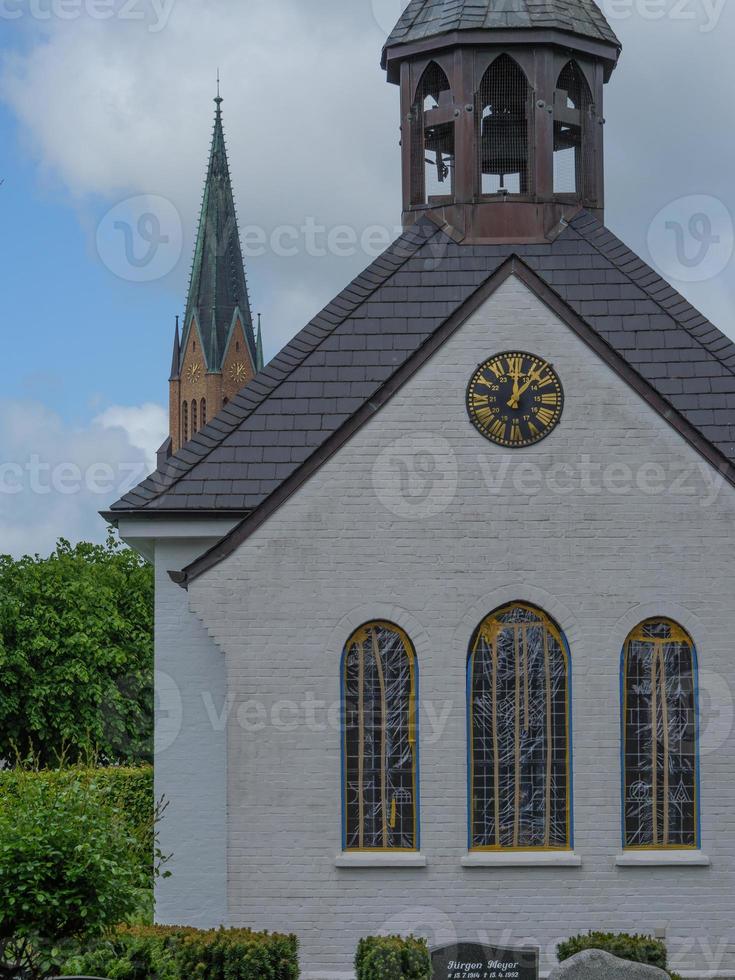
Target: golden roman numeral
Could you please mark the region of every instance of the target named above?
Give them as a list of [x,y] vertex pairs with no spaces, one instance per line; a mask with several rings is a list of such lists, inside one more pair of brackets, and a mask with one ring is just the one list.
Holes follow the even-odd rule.
[[554,413],[546,408],[541,408],[537,413],[537,417],[543,426],[547,426],[551,424],[554,418]]
[[558,404],[558,392],[554,392],[541,396],[541,400],[543,404],[557,406]]
[[[502,366],[499,362],[493,362],[488,365],[489,370],[493,373],[496,379],[500,379],[504,374]],[[486,380],[485,383],[489,383]]]
[[545,388],[554,383],[554,378],[550,375],[544,378],[539,377],[537,384],[540,389]]
[[507,428],[507,422],[498,418],[490,428],[491,435],[497,439],[505,439],[505,435]]
[[511,431],[511,442],[518,442],[522,441],[522,436],[519,424],[513,421]]
[[508,375],[520,377],[523,373],[523,366],[524,360],[522,356],[507,357],[508,369]]
[[536,436],[540,435],[540,430],[535,426],[533,422],[529,421],[528,423],[528,427],[532,437],[536,437]]

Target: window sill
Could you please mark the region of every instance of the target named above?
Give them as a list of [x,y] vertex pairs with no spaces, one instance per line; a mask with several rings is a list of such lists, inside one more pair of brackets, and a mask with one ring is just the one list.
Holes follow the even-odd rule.
[[461,863],[463,867],[468,868],[536,867],[540,868],[549,867],[555,868],[562,867],[580,867],[582,863],[582,857],[572,851],[478,851],[470,852],[463,857]]
[[709,867],[711,863],[709,857],[700,850],[655,850],[627,851],[620,854],[616,857],[616,867],[655,867],[678,866]]
[[375,852],[347,852],[339,854],[335,859],[335,867],[347,869],[413,868],[423,868],[427,866],[427,858],[419,852],[400,852],[394,853],[377,851]]

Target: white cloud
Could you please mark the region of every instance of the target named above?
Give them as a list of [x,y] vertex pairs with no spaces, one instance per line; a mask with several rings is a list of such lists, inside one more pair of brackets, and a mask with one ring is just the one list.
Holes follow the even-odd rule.
[[[136,0],[134,7],[149,14],[145,20],[100,19],[87,15],[68,21],[57,18],[30,27],[31,43],[2,62],[2,87],[43,167],[62,181],[95,219],[89,222],[90,248],[94,249],[94,225],[109,206],[129,194],[168,197],[181,217],[187,243],[177,272],[184,283],[196,225],[212,117],[216,70],[222,71],[226,131],[241,222],[269,232],[282,224],[300,227],[309,215],[328,228],[346,224],[359,231],[374,223],[393,229],[400,218],[400,189],[398,88],[387,85],[378,63],[384,37],[404,5],[403,0],[318,0],[175,0],[167,17],[159,18],[152,0]],[[735,153],[735,129],[721,124],[730,116],[729,94],[735,86],[735,60],[730,55],[735,6],[706,0],[651,5],[644,0],[608,5],[608,12],[626,50],[606,92],[608,223],[646,258],[646,228],[661,207],[679,196],[714,194],[735,214],[735,196],[728,163]],[[310,255],[303,247],[296,258],[282,258],[270,252],[247,261],[255,311],[263,311],[266,346],[271,355],[370,260],[360,250],[348,257]],[[730,310],[735,298],[735,262],[705,297],[705,311],[731,333]],[[284,287],[293,299],[283,303]]]
[[163,406],[151,403],[138,407],[112,406],[95,418],[92,424],[106,430],[114,429],[124,431],[131,446],[145,453],[150,471],[155,468],[156,460],[155,453],[165,439],[168,433],[168,415]]
[[113,406],[87,424],[75,427],[67,425],[59,416],[36,401],[0,401],[0,414],[4,422],[0,432],[0,552],[16,555],[51,552],[57,539],[102,541],[106,534],[105,524],[98,514],[150,472],[157,448],[165,436],[165,410],[153,404],[137,407]]

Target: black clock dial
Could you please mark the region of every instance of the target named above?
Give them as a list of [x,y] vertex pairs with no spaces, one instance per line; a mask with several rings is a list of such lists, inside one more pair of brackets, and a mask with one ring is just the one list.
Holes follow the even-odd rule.
[[488,440],[505,447],[522,448],[536,444],[548,436],[560,421],[564,404],[564,393],[560,380],[553,367],[542,358],[523,352],[507,352],[494,356],[479,367],[469,385],[467,400],[469,416],[476,427]]

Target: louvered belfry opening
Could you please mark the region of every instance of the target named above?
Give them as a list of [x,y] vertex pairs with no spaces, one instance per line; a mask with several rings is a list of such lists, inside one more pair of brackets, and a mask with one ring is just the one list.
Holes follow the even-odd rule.
[[593,102],[590,89],[578,65],[572,61],[567,64],[560,75],[554,96],[554,193],[574,195],[581,198],[590,196],[590,183],[594,162],[588,130]]
[[530,90],[526,77],[517,63],[506,53],[495,60],[486,72],[477,95],[476,110],[480,192],[482,196],[502,194],[524,195],[530,193],[530,163],[529,108]]
[[411,115],[413,131],[413,153],[411,183],[412,205],[425,205],[452,200],[454,193],[455,171],[455,134],[454,109],[449,81],[445,73],[437,64],[432,62],[425,71],[419,84]]

